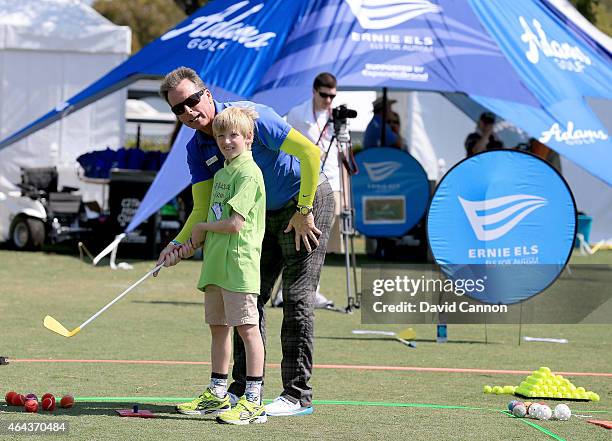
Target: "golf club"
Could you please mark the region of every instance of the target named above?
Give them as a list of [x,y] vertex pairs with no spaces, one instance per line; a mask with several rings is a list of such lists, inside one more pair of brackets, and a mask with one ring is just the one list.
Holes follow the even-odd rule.
[[164,265],[163,263],[158,265],[150,271],[106,305],[87,320],[71,331],[70,331],[54,318],[48,315],[44,319],[43,323],[46,328],[65,337],[71,337],[78,333],[86,326],[98,317],[98,316],[115,303],[155,272],[161,269]]
[[382,335],[394,337],[398,341],[407,346],[414,348],[416,347],[416,343],[407,340],[413,340],[416,336],[415,331],[411,328],[407,328],[397,333],[390,331],[361,330],[353,330],[352,333],[355,334],[359,334],[363,335],[367,334],[374,335]]

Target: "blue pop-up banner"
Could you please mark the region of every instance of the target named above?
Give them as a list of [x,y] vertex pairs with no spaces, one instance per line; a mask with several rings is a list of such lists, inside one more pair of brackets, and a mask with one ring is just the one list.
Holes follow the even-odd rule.
[[436,190],[428,212],[427,226],[429,243],[435,260],[449,277],[486,281],[487,290],[470,296],[476,299],[490,303],[509,304],[519,302],[539,293],[554,282],[568,261],[573,247],[576,227],[576,211],[574,199],[566,182],[550,165],[533,155],[517,151],[501,150],[482,153],[463,160],[446,174]]
[[360,233],[372,237],[395,237],[404,235],[420,221],[425,213],[429,199],[429,183],[425,172],[420,164],[409,154],[396,148],[383,147],[364,150],[356,155],[355,159],[360,171],[352,177],[352,189],[355,208],[355,227]]

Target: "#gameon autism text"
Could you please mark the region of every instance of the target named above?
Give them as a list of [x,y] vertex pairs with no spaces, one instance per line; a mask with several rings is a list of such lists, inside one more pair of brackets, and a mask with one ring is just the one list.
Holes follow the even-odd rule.
[[453,280],[449,279],[445,280],[439,279],[427,279],[423,276],[417,279],[406,276],[397,276],[391,279],[375,279],[372,283],[372,295],[379,297],[386,293],[392,292],[397,293],[405,293],[412,297],[421,292],[429,292],[427,293],[440,292],[453,293],[459,296],[469,293],[475,292],[480,293],[485,290],[484,279],[457,279]]
[[467,302],[436,304],[431,304],[427,302],[422,302],[414,303],[405,301],[392,304],[387,304],[380,301],[374,303],[372,307],[374,312],[379,313],[442,313],[454,313],[458,312],[471,313],[481,313],[485,312],[498,313],[503,313],[508,312],[508,305],[502,305],[483,304],[473,305]]

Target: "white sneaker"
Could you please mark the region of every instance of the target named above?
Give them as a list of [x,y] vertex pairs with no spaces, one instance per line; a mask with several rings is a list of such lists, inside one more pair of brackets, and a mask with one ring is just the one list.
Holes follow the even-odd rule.
[[286,398],[282,396],[280,396],[265,406],[266,414],[269,416],[283,416],[306,415],[313,413],[313,406],[305,407],[301,406],[299,402],[295,403]]
[[333,301],[331,301],[319,292],[317,291],[315,294],[315,308],[322,309],[332,308],[334,305]]

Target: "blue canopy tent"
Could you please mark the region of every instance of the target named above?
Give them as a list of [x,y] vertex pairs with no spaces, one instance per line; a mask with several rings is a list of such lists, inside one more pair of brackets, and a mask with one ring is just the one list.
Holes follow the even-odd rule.
[[[606,130],[584,101],[585,95],[611,99],[612,62],[609,52],[575,29],[566,27],[556,11],[544,0],[517,0],[511,4],[498,0],[387,0],[312,0],[308,2],[273,2],[217,0],[202,8],[85,90],[23,129],[0,142],[0,149],[140,77],[160,76],[181,65],[190,66],[200,73],[218,99],[247,98],[273,107],[281,114],[309,97],[312,78],[321,71],[334,72],[343,88],[364,89],[382,88],[462,93],[507,119],[612,186],[612,169],[604,165],[611,163],[612,151]],[[184,132],[175,144],[169,157],[126,231],[130,231],[190,183],[186,162],[180,160],[188,134]]]

